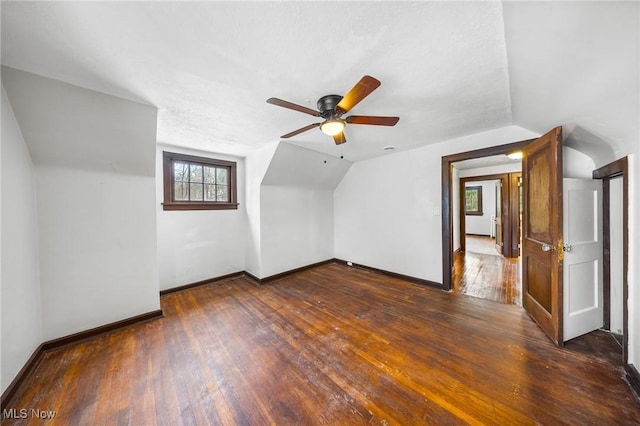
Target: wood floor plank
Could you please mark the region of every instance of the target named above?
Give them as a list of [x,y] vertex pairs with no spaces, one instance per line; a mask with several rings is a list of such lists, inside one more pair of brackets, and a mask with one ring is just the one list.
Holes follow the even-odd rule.
[[[245,277],[237,277],[175,293],[162,297],[163,318],[47,353],[33,375],[28,378],[11,403],[11,408],[35,408],[58,411],[52,424],[163,424],[403,424],[639,424],[640,407],[623,378],[624,373],[612,338],[600,332],[571,342],[561,349],[555,347],[520,307],[440,291],[340,264],[327,264],[260,286]],[[23,419],[5,419],[3,424],[43,424],[42,420],[30,417]]]
[[454,257],[454,265],[452,279],[452,289],[454,293],[467,295],[508,304],[522,305],[522,292],[521,263],[520,258],[505,258],[501,256],[483,254],[468,251],[456,253]]

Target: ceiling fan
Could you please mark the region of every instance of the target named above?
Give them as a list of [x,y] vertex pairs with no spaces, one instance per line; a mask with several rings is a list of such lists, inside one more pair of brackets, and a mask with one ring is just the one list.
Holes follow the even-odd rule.
[[341,117],[381,85],[380,81],[366,74],[344,97],[339,95],[327,95],[320,98],[317,103],[318,111],[309,108],[276,98],[268,98],[267,103],[301,112],[325,119],[320,123],[314,123],[281,136],[281,138],[289,138],[317,127],[324,133],[333,137],[337,146],[346,142],[343,130],[346,124],[359,124],[389,126],[394,126],[398,121],[400,117],[371,116],[353,115],[343,118]]

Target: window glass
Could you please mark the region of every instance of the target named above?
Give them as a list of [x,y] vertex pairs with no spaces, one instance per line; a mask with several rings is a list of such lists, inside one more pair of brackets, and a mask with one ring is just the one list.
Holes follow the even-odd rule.
[[470,215],[482,215],[482,186],[469,186],[465,188],[465,214]]
[[163,204],[164,210],[215,209],[237,209],[236,196],[237,192],[236,183],[236,163],[228,161],[193,156],[167,152],[163,152],[164,168],[164,191],[165,199]]

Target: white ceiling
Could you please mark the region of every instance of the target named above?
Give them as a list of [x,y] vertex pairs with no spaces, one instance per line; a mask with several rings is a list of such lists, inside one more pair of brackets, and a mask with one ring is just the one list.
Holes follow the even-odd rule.
[[[383,85],[351,111],[360,115],[398,115],[401,121],[394,127],[348,125],[346,132],[347,144],[338,147],[317,128],[288,140],[295,144],[355,161],[384,154],[383,147],[391,144],[402,150],[513,124],[541,133],[558,124],[566,124],[575,144],[611,156],[638,140],[638,4],[554,3],[507,3],[495,2],[129,2],[2,2],[2,64],[103,92],[158,106],[158,142],[243,156],[293,130],[318,121],[315,117],[267,104],[266,98],[275,97],[314,108],[318,98],[327,94],[345,94],[365,73],[380,79]],[[542,19],[557,8],[563,9],[556,19]],[[599,105],[602,94],[609,94],[606,103]],[[608,65],[598,64],[602,53]],[[600,26],[594,24],[595,17],[601,17]],[[553,108],[542,107],[553,101]]]
[[566,145],[591,156],[598,166],[626,154],[638,151],[640,139],[640,2],[559,2],[504,2],[505,31],[508,49],[511,98],[514,123],[538,133],[543,133],[555,125],[562,125]]
[[456,169],[461,170],[467,170],[485,167],[498,166],[511,166],[515,164],[518,164],[522,161],[519,159],[511,159],[505,155],[497,155],[493,156],[485,157],[465,160],[454,163]]

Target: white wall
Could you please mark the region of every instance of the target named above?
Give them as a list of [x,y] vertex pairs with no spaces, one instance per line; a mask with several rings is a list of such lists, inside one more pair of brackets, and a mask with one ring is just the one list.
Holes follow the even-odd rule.
[[565,146],[563,146],[563,177],[568,178],[577,178],[592,179],[592,173],[596,168],[594,160],[585,154],[580,152],[575,149]]
[[153,178],[44,166],[37,166],[38,221],[40,248],[40,263],[43,304],[44,338],[49,340],[159,309],[155,214],[155,182]]
[[262,278],[261,233],[261,188],[262,182],[271,161],[278,147],[278,143],[274,142],[255,152],[245,158],[245,171],[246,182],[245,195],[246,199],[245,210],[247,217],[247,227],[245,235],[245,270],[256,277]]
[[465,215],[465,230],[467,234],[483,235],[490,236],[494,222],[492,219],[496,213],[495,202],[496,204],[495,187],[497,180],[493,180],[489,181],[475,181],[466,183],[466,187],[473,186],[482,186],[482,195],[483,215]]
[[[214,153],[190,150],[160,143],[157,150],[156,161],[156,204],[158,251],[160,283],[160,291],[245,270],[245,234],[247,226],[247,217],[244,204],[245,200],[245,172],[243,159]],[[163,189],[163,151],[174,152],[237,162],[237,198],[239,205],[237,210],[164,211],[161,204],[164,198]]]
[[42,303],[43,340],[49,340],[159,309],[156,222],[155,165],[157,112],[155,108],[9,68],[3,68],[2,79],[19,125],[35,164],[38,224],[40,276]]
[[[338,186],[334,194],[334,217],[336,257],[373,267],[437,282],[442,282],[441,156],[532,138],[535,134],[515,126],[502,128],[361,162],[355,163]],[[380,179],[380,170],[384,170],[389,179]]]
[[1,308],[1,393],[5,390],[42,341],[41,299],[38,266],[38,254],[35,175],[30,156],[5,91],[2,86],[1,122],[2,120],[0,157],[1,171],[1,203],[2,207],[1,228]]
[[[441,206],[440,168],[441,146],[431,146],[355,163],[334,192],[335,250],[337,258],[381,269],[440,282],[441,278]],[[389,179],[381,179],[381,170],[384,170]]]
[[261,227],[262,277],[267,277],[272,275],[329,259],[334,258],[333,199],[333,189],[312,189],[290,185],[284,186],[263,185],[261,191]]

